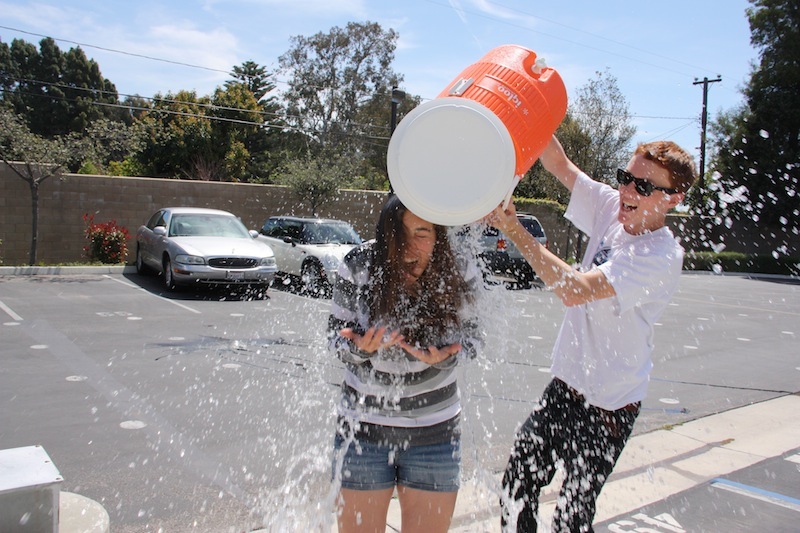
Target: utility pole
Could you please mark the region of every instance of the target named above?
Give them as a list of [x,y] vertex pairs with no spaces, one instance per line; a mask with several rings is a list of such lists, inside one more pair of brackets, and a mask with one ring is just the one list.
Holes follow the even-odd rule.
[[[397,123],[398,105],[405,99],[406,95],[405,91],[399,90],[397,86],[393,86],[391,93],[391,105],[390,128],[390,135],[394,133]],[[390,180],[389,187],[389,193],[392,194],[394,193],[392,185]]]
[[406,95],[404,91],[398,89],[397,86],[393,86],[391,94],[391,106],[390,129],[390,134],[393,133],[396,127],[397,120],[398,106],[405,98]]
[[702,202],[704,187],[705,161],[706,132],[707,126],[707,106],[708,84],[721,81],[719,74],[716,79],[711,79],[704,77],[702,81],[695,79],[694,85],[703,84],[703,90],[702,111],[701,120],[701,134],[700,157],[699,174],[697,186],[697,194],[699,211],[702,213],[704,210],[704,206]]

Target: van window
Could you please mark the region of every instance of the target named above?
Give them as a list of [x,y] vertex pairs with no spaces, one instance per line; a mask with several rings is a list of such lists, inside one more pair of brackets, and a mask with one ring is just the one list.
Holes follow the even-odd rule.
[[523,226],[530,233],[535,237],[545,237],[543,229],[539,223],[536,219],[521,218],[520,221]]

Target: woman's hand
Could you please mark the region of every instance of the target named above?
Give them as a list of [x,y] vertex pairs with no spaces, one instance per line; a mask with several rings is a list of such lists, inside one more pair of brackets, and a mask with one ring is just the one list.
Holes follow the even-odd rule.
[[461,343],[455,343],[439,348],[430,345],[427,350],[420,349],[401,340],[400,346],[411,355],[421,361],[430,365],[436,364],[461,351],[462,347]]
[[373,353],[380,349],[385,348],[400,343],[404,338],[397,330],[387,333],[387,326],[378,327],[372,326],[361,336],[351,328],[344,328],[338,333],[343,337],[352,341],[356,346],[360,350],[367,353]]

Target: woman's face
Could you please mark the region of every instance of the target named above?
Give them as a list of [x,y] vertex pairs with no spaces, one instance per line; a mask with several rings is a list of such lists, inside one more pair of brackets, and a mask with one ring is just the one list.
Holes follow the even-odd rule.
[[407,286],[413,284],[424,272],[431,260],[436,240],[436,232],[433,224],[422,219],[407,210],[402,218],[404,237],[404,245],[402,251],[403,268],[406,275],[405,281]]

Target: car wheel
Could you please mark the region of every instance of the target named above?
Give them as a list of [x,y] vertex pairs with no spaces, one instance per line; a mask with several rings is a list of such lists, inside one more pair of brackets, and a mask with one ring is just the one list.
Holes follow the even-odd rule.
[[176,290],[177,286],[175,282],[169,257],[165,257],[163,264],[163,279],[164,285],[167,290],[172,291]]
[[141,252],[140,248],[137,244],[136,252],[136,256],[135,263],[137,273],[141,275],[150,274],[150,268],[144,263]]
[[324,294],[326,288],[325,285],[324,273],[320,264],[312,261],[308,261],[302,266],[301,274],[302,290],[307,294],[314,296],[319,296]]
[[530,289],[532,286],[532,282],[530,279],[526,278],[521,278],[517,280],[515,284],[514,283],[515,288],[523,290]]

